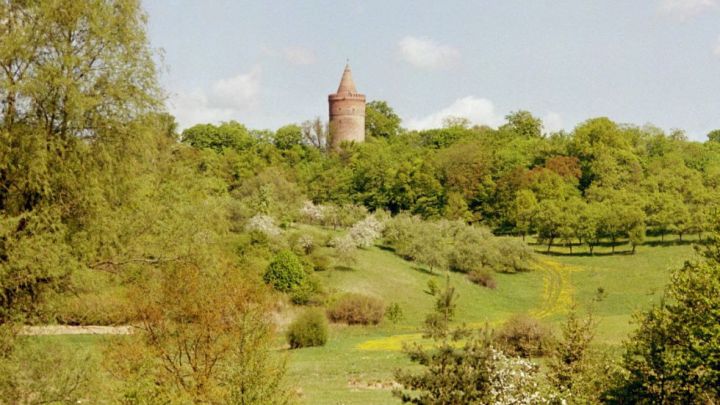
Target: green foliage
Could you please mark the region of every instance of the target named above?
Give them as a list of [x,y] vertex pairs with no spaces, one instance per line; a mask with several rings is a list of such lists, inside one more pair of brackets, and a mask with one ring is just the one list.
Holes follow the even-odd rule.
[[10,331],[13,325],[5,324],[0,327],[0,338],[7,349],[0,352],[0,397],[4,400],[11,400],[15,403],[75,403],[87,400],[102,400],[101,395],[91,392],[91,387],[97,382],[90,365],[90,356],[64,344],[48,346],[34,345],[29,342],[16,342],[17,337],[7,335],[14,335],[17,331]]
[[708,133],[707,136],[709,142],[715,142],[720,143],[720,130],[713,130]]
[[494,289],[497,287],[497,283],[491,273],[483,270],[477,271],[473,270],[468,273],[468,279],[472,282],[479,285],[490,289]]
[[274,145],[281,150],[287,150],[292,148],[296,146],[301,146],[303,139],[302,129],[299,125],[290,124],[292,125],[287,125],[280,128],[276,131],[273,140]]
[[396,324],[404,319],[404,315],[401,307],[399,303],[395,302],[390,304],[387,308],[385,312],[385,317],[394,324]]
[[527,138],[540,137],[542,136],[542,121],[538,118],[533,117],[529,111],[520,111],[512,112],[506,116],[507,123],[500,128],[501,131],[510,131],[518,136]]
[[287,335],[287,339],[288,343],[292,349],[316,346],[323,346],[327,342],[328,336],[328,322],[323,312],[316,309],[309,309],[304,312],[295,319],[288,328]]
[[386,138],[393,137],[399,134],[402,130],[400,126],[401,119],[387,103],[387,102],[378,100],[369,102],[366,105],[365,129],[367,134],[374,137],[382,137]]
[[251,146],[254,142],[246,127],[234,121],[230,121],[216,126],[212,124],[198,124],[183,131],[182,134],[182,141],[194,147],[202,149],[211,149],[217,152],[221,152],[226,149],[241,150],[245,149]]
[[544,325],[534,318],[524,315],[516,315],[507,320],[495,333],[493,337],[495,343],[503,352],[512,356],[517,356],[526,358],[543,356],[549,353],[552,347],[554,340],[550,330]]
[[720,364],[717,357],[720,351],[720,264],[710,248],[704,260],[686,263],[683,267],[674,272],[663,303],[637,316],[638,328],[626,345],[624,364],[629,374],[619,395],[624,399],[640,402],[659,403],[712,403],[720,400]]
[[341,322],[351,324],[374,325],[380,323],[385,313],[385,305],[381,299],[356,293],[348,293],[343,295],[334,302],[327,311],[329,319],[334,322]]
[[574,399],[587,402],[589,398],[597,398],[599,391],[588,391],[588,380],[603,377],[599,375],[593,375],[591,365],[589,348],[596,331],[596,325],[590,310],[584,319],[580,318],[577,312],[577,307],[573,306],[568,315],[566,320],[561,329],[562,334],[553,351],[550,359],[548,377],[550,384],[554,388],[561,398]]
[[277,253],[267,268],[263,277],[264,281],[272,286],[277,290],[283,292],[289,292],[301,286],[304,282],[307,276],[300,260],[294,253],[288,250],[284,250]]
[[271,351],[272,324],[267,315],[270,305],[261,287],[242,278],[237,270],[219,263],[214,267],[197,268],[199,264],[206,263],[200,256],[182,263],[165,266],[158,276],[135,286],[132,292],[133,309],[139,325],[131,336],[114,338],[105,353],[105,361],[112,375],[117,381],[117,398],[140,403],[211,403],[254,404],[267,403],[269,398],[276,403],[287,403],[290,397],[281,382],[285,371],[284,362]]

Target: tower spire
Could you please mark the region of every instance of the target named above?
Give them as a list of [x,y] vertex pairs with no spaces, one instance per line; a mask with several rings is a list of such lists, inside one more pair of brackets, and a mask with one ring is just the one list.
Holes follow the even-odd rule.
[[349,93],[352,94],[356,94],[357,90],[353,80],[351,70],[349,64],[349,60],[348,58],[338,89],[336,93],[339,94]]

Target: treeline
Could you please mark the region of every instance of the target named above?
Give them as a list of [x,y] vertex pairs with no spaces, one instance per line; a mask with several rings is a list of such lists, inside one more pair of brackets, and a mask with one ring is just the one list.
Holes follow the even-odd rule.
[[715,130],[704,143],[690,141],[680,130],[668,134],[655,127],[618,124],[606,118],[595,118],[580,124],[570,133],[543,134],[541,121],[524,111],[507,115],[507,123],[497,129],[470,126],[463,119],[448,119],[445,128],[422,131],[404,131],[392,110],[385,102],[370,102],[368,106],[367,143],[347,145],[340,153],[326,152],[328,132],[319,120],[282,127],[277,132],[249,130],[235,122],[218,125],[202,124],[183,131],[181,140],[197,147],[217,151],[213,168],[231,183],[250,174],[257,175],[272,171],[317,202],[339,204],[353,203],[375,210],[387,210],[394,214],[406,212],[428,218],[459,219],[488,226],[501,234],[534,235],[549,247],[560,242],[571,249],[574,244],[587,244],[590,250],[603,241],[614,245],[625,239],[634,247],[643,242],[647,233],[659,236],[697,234],[700,239],[717,220],[720,204],[720,137]]

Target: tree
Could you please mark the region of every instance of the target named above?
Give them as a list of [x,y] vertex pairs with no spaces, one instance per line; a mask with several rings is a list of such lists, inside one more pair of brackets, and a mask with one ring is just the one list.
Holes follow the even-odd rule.
[[194,147],[202,149],[204,148],[211,149],[217,152],[221,152],[227,149],[231,149],[239,151],[247,148],[252,145],[254,141],[246,127],[239,123],[234,121],[222,123],[218,126],[211,124],[198,124],[183,131],[182,136],[183,142],[187,143]]
[[[474,335],[464,329],[450,330],[450,322],[453,318],[456,298],[454,288],[447,284],[445,288],[438,292],[434,311],[427,316],[425,323],[425,336],[432,337],[435,342],[435,347],[428,349],[417,343],[403,348],[412,361],[424,367],[420,373],[412,373],[401,370],[396,371],[395,378],[406,390],[396,390],[392,393],[406,403],[429,404],[485,403],[488,401],[491,382],[487,364],[491,361],[491,353],[488,347],[478,335]],[[456,347],[464,338],[468,338],[460,350]]]
[[542,136],[542,121],[538,118],[534,117],[531,113],[527,111],[520,110],[518,111],[512,112],[505,117],[507,123],[499,128],[501,131],[505,130],[513,133],[520,137],[529,138],[538,138]]
[[584,319],[580,318],[577,312],[577,306],[573,305],[562,328],[562,337],[556,345],[550,359],[548,377],[551,384],[562,397],[575,399],[580,403],[588,403],[579,399],[588,394],[583,389],[584,379],[588,378],[589,362],[589,348],[595,334],[596,323],[593,319],[592,310],[588,311],[587,315]]
[[145,34],[145,17],[137,0],[83,2],[59,1],[0,1],[0,117],[0,270],[0,322],[6,321],[5,316],[37,316],[47,291],[66,289],[75,269],[87,267],[97,254],[97,246],[111,238],[106,234],[92,232],[92,225],[101,221],[108,207],[117,207],[121,195],[128,198],[134,193],[139,166],[150,150],[169,139],[152,144],[146,130],[149,121],[159,122],[158,110],[161,103],[152,53]]
[[556,200],[547,199],[540,202],[535,219],[534,226],[538,233],[538,239],[542,242],[547,243],[547,251],[549,252],[554,241],[560,234],[560,229],[564,224],[563,213],[561,209],[560,202]]
[[97,1],[87,4],[76,2],[27,2],[5,1],[0,6],[0,18],[4,21],[0,30],[0,66],[4,74],[0,76],[0,98],[4,107],[0,114],[3,129],[11,130],[19,125],[30,125],[50,136],[62,138],[77,136],[90,139],[109,134],[108,130],[114,131],[158,106],[159,102],[154,63],[145,32],[145,17],[137,0],[117,0],[113,1]]
[[521,190],[516,194],[513,210],[513,216],[516,230],[520,232],[524,241],[531,228],[538,209],[538,203],[534,193],[529,190]]
[[400,126],[401,120],[399,116],[394,111],[385,101],[377,100],[366,104],[365,128],[367,135],[380,138],[389,138],[398,135],[402,130]]
[[646,230],[645,226],[645,222],[639,220],[633,224],[630,228],[628,232],[629,240],[631,244],[632,248],[632,254],[635,254],[636,250],[636,247],[644,242]]
[[578,214],[578,220],[576,230],[576,234],[579,239],[587,244],[590,253],[592,256],[595,247],[599,242],[601,232],[600,228],[602,219],[606,214],[604,213],[605,207],[602,203],[592,202],[591,203],[585,204],[583,208]]
[[318,116],[313,121],[304,121],[301,125],[303,139],[305,143],[322,151],[325,151],[330,145],[331,128],[329,128],[329,124],[324,123]]
[[625,347],[624,365],[629,374],[619,392],[626,400],[638,402],[643,401],[662,404],[681,403],[717,403],[720,397],[720,257],[717,253],[720,240],[715,237],[702,260],[689,262],[673,273],[661,304],[641,314],[636,318],[639,326]]
[[114,339],[105,357],[111,373],[119,382],[118,398],[131,398],[140,403],[183,403],[284,404],[289,402],[290,396],[281,383],[285,368],[283,362],[275,357],[271,347],[273,324],[268,317],[269,301],[258,286],[247,282],[237,269],[198,269],[195,263],[184,263],[166,267],[159,280],[136,286],[132,302],[139,324],[133,336]]
[[712,131],[707,134],[708,142],[713,142],[720,143],[720,129],[717,129]]
[[404,388],[394,390],[393,394],[406,403],[423,404],[477,404],[490,403],[503,405],[518,404],[528,405],[548,402],[538,391],[537,373],[539,369],[534,363],[518,358],[510,358],[490,345],[490,334],[484,331],[473,331],[463,328],[450,328],[450,322],[453,318],[456,298],[453,288],[447,284],[445,289],[437,292],[435,310],[427,316],[425,323],[425,336],[433,339],[432,348],[418,343],[405,346],[404,350],[412,361],[422,367],[417,373],[398,369],[395,373],[395,378]]
[[287,125],[280,128],[276,131],[273,138],[273,142],[278,149],[285,150],[291,149],[294,145],[301,145],[303,140],[303,134],[302,129],[300,126],[293,124]]

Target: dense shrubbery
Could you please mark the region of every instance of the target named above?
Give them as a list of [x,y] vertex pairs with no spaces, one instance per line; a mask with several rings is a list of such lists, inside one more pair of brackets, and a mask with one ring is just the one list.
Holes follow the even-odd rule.
[[271,285],[277,290],[283,292],[289,292],[301,286],[305,281],[307,277],[300,259],[293,253],[287,250],[283,250],[276,255],[268,266],[263,278],[265,282]]
[[448,268],[454,271],[466,273],[474,272],[478,274],[489,271],[508,272],[526,271],[532,269],[535,260],[532,251],[522,242],[508,238],[496,237],[486,229],[469,225],[461,221],[425,221],[417,217],[401,214],[388,220],[384,233],[385,241],[400,256],[426,265],[432,269]]
[[516,315],[504,323],[500,329],[495,332],[494,336],[494,340],[498,348],[502,349],[506,353],[513,356],[527,357],[536,357],[545,355],[551,350],[553,342],[553,337],[549,329],[537,320],[528,316],[520,315]]
[[328,317],[334,322],[341,322],[349,324],[361,324],[365,325],[374,324],[378,324],[382,319],[385,313],[385,307],[383,301],[377,298],[355,293],[348,293],[343,295],[334,302],[328,310]]
[[472,282],[481,286],[486,287],[491,289],[495,289],[497,287],[497,283],[492,274],[488,271],[482,270],[476,271],[474,270],[468,273],[468,279]]
[[328,323],[324,314],[319,309],[309,309],[296,318],[290,325],[287,332],[287,341],[291,348],[299,348],[317,346],[322,346],[327,342],[328,336]]

